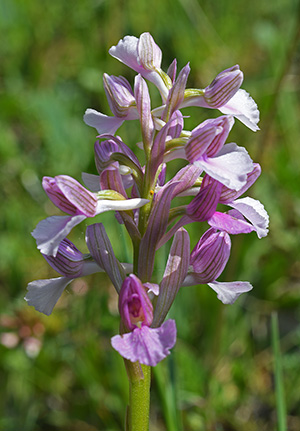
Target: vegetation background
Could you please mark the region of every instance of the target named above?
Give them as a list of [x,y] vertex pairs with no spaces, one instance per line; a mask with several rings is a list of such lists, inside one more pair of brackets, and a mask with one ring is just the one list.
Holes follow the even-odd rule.
[[[233,306],[223,306],[207,286],[181,289],[171,313],[177,320],[178,341],[172,355],[154,370],[152,390],[151,431],[257,431],[284,430],[285,418],[291,431],[300,429],[300,152],[299,44],[300,14],[299,2],[295,0],[219,0],[214,2],[207,0],[74,0],[70,2],[59,0],[0,0],[0,172],[1,226],[0,249],[0,429],[4,431],[65,431],[122,430],[127,400],[127,380],[121,357],[110,347],[110,338],[118,332],[117,304],[113,289],[107,278],[96,275],[73,283],[49,318],[27,306],[23,299],[28,281],[56,276],[40,255],[30,234],[39,220],[56,213],[40,185],[43,175],[69,174],[81,181],[81,171],[94,173],[93,148],[96,132],[84,124],[82,118],[85,108],[90,107],[109,114],[102,83],[102,73],[123,75],[132,82],[134,72],[108,55],[108,49],[126,34],[138,36],[148,30],[163,51],[163,67],[165,71],[175,56],[181,69],[189,60],[191,67],[189,87],[204,87],[222,70],[238,63],[245,74],[244,87],[258,103],[261,113],[260,132],[253,133],[237,121],[231,135],[232,140],[247,148],[253,159],[262,164],[263,172],[250,194],[261,200],[270,214],[270,232],[268,237],[260,240],[253,234],[233,238],[232,254],[222,280],[249,280],[254,286],[253,292],[242,296]],[[101,216],[120,260],[126,261],[126,238],[117,224],[110,223],[111,214]],[[134,143],[138,132],[133,122],[119,132],[125,141]],[[188,111],[195,125],[216,112],[196,109]],[[75,243],[83,246],[85,229],[82,224],[71,235]],[[189,227],[195,243],[200,236],[199,227],[195,224]],[[279,320],[279,337],[271,323],[272,315]],[[280,373],[280,358],[276,345],[280,339],[282,375]]]

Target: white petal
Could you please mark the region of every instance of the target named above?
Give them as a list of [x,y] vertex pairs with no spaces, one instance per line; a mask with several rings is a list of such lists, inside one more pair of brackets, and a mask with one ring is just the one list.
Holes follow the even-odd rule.
[[233,282],[219,282],[215,281],[207,284],[217,293],[218,299],[225,304],[233,304],[236,300],[242,293],[250,291],[254,287],[248,282],[243,282],[239,281]]
[[117,59],[137,71],[138,71],[140,65],[138,61],[138,52],[137,48],[139,39],[133,36],[126,36],[120,40],[116,46],[112,46],[109,50],[109,54],[113,57]]
[[237,210],[250,221],[253,225],[256,231],[259,238],[265,237],[268,234],[269,216],[262,203],[259,201],[249,197],[238,199],[228,204]]
[[229,102],[219,109],[222,113],[234,115],[237,118],[248,127],[254,131],[260,130],[257,124],[259,121],[259,111],[257,105],[251,96],[244,90],[240,89],[229,101]]
[[79,215],[75,216],[53,216],[46,219],[40,221],[32,233],[32,236],[36,239],[37,247],[43,254],[48,255],[56,256],[56,255],[60,242],[69,234],[73,227],[77,225],[87,217],[84,215]]
[[199,160],[193,163],[194,165],[202,167],[206,173],[229,188],[238,191],[247,183],[247,174],[253,170],[253,163],[245,148],[239,147],[234,143],[230,143],[225,145],[216,157],[210,158],[204,156]]
[[60,277],[51,279],[39,280],[34,281],[28,284],[27,288],[28,292],[25,298],[29,305],[33,306],[38,311],[48,316],[51,314],[54,307],[66,287],[72,280],[72,279],[64,277]]
[[110,134],[114,135],[114,134],[123,123],[125,119],[124,117],[121,118],[112,116],[108,116],[101,113],[93,109],[89,109],[86,110],[83,118],[85,123],[90,126],[96,128],[99,134]]
[[122,211],[134,209],[139,208],[143,206],[150,201],[146,199],[137,198],[133,198],[135,199],[115,200],[99,200],[98,203],[96,212],[99,214],[108,211],[114,210],[118,211]]

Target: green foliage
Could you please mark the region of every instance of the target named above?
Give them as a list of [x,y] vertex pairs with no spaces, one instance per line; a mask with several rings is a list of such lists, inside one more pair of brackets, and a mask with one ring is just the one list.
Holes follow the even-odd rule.
[[[212,1],[204,0],[128,1],[114,0],[34,1],[1,0],[0,5],[0,52],[1,62],[0,85],[0,179],[1,183],[0,242],[0,431],[96,430],[117,431],[123,429],[128,383],[122,360],[110,347],[110,338],[118,332],[117,298],[106,276],[94,276],[74,282],[60,301],[52,316],[46,318],[27,306],[23,300],[27,283],[31,280],[56,276],[37,251],[30,232],[43,217],[57,213],[42,191],[41,182],[42,175],[70,174],[80,181],[82,171],[95,173],[93,158],[95,131],[83,124],[82,117],[87,106],[110,114],[102,84],[102,72],[117,75],[122,74],[132,81],[133,72],[109,56],[107,50],[126,34],[138,35],[149,30],[163,52],[164,69],[176,57],[181,68],[190,60],[191,70],[189,87],[204,87],[223,69],[238,62],[245,75],[244,87],[255,98],[261,111],[261,131],[254,134],[240,124],[236,124],[230,139],[246,147],[253,159],[262,164],[263,174],[251,191],[252,196],[262,201],[270,214],[270,235],[259,241],[254,234],[233,239],[232,254],[222,280],[249,280],[254,286],[253,292],[242,296],[234,306],[223,306],[207,286],[182,289],[170,313],[177,320],[178,341],[171,357],[162,363],[153,378],[151,430],[220,431],[269,431],[277,428],[276,402],[270,324],[272,311],[278,313],[282,371],[280,381],[284,388],[288,430],[300,430],[299,390],[300,336],[300,169],[300,135],[298,86],[299,6],[295,0]],[[107,213],[101,216],[119,258],[127,261],[128,237]],[[120,133],[133,148],[139,131],[124,127]],[[191,115],[190,128],[204,119],[207,113],[200,109],[186,110]],[[72,232],[72,241],[84,245],[84,225]],[[195,241],[201,236],[196,224],[188,227]],[[161,250],[161,256],[165,258],[168,252]]]

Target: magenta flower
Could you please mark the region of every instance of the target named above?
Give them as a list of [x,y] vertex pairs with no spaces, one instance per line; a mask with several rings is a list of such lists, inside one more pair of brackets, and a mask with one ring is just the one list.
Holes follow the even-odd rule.
[[154,366],[163,359],[170,354],[170,349],[175,345],[176,339],[176,326],[174,320],[168,320],[163,325],[158,328],[150,328],[153,318],[153,307],[147,293],[146,289],[141,282],[135,275],[132,274],[125,279],[120,292],[119,301],[119,309],[121,317],[126,329],[132,331],[121,335],[114,336],[111,341],[113,348],[117,350],[123,357],[133,362],[137,361],[145,365]]

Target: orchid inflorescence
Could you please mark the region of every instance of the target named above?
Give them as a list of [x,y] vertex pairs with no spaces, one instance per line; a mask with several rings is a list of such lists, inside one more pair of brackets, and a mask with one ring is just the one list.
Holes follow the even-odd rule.
[[[242,293],[253,289],[249,282],[217,282],[229,259],[231,246],[230,235],[255,231],[260,239],[268,234],[268,216],[261,202],[249,197],[239,198],[256,180],[262,171],[259,164],[253,162],[245,149],[234,143],[225,143],[236,118],[254,131],[258,130],[259,113],[256,103],[245,90],[240,89],[244,76],[237,65],[223,71],[204,89],[186,89],[190,68],[188,63],[178,74],[176,58],[165,73],[161,68],[162,52],[148,32],[139,37],[127,36],[109,50],[111,55],[138,73],[135,78],[133,90],[126,78],[104,74],[104,88],[113,116],[108,116],[88,108],[84,116],[85,123],[97,129],[98,134],[94,149],[98,175],[82,174],[86,188],[70,176],[43,177],[43,187],[48,196],[57,207],[69,215],[49,217],[39,222],[32,234],[40,251],[50,265],[62,275],[57,278],[34,281],[28,284],[27,303],[48,316],[68,284],[76,278],[98,272],[106,272],[119,295],[119,310],[121,318],[120,333],[112,338],[112,346],[125,358],[133,362],[154,366],[169,354],[176,341],[176,327],[174,319],[165,320],[180,287],[206,283],[224,304],[232,304]],[[133,245],[133,263],[120,263],[116,256],[103,224],[99,223],[89,225],[86,230],[86,243],[90,253],[82,254],[67,237],[72,228],[87,218],[91,218],[107,211],[114,211],[117,221],[125,226]],[[124,121],[140,120],[142,143],[137,146],[143,150],[144,167],[132,150],[115,134]],[[190,131],[184,129],[184,117],[180,109],[191,106],[218,109],[223,115],[203,122]],[[156,251],[173,238],[162,279],[158,285],[152,281]],[[209,227],[190,253],[190,236],[183,226],[194,222],[206,222]],[[186,163],[170,180],[166,181],[168,162],[182,158]],[[161,106],[152,109],[147,80],[154,84],[161,95]],[[186,205],[174,206],[174,199],[183,197],[191,201]],[[216,211],[219,203],[230,208],[225,212]]]

